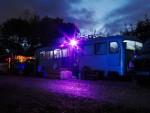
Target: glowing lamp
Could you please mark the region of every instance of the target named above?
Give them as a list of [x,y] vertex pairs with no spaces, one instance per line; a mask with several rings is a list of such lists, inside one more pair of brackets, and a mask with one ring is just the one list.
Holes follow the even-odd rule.
[[77,46],[78,43],[77,40],[73,39],[69,41],[71,42],[69,44],[72,46]]

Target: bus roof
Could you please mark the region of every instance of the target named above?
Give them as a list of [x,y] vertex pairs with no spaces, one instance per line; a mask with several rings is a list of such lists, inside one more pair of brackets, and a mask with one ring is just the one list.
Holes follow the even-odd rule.
[[[136,37],[130,36],[126,36],[116,35],[118,36],[114,36],[102,37],[101,36],[94,38],[90,38],[86,39],[86,38],[79,39],[79,45],[84,45],[86,42],[86,44],[91,43],[101,42],[110,41],[118,41],[129,40],[141,42],[141,40],[140,40]],[[58,46],[59,44],[54,45],[56,46],[52,46],[48,47],[50,46],[44,47],[37,49],[37,51],[42,51],[43,50],[48,51],[53,50],[59,48],[57,49],[61,48]]]

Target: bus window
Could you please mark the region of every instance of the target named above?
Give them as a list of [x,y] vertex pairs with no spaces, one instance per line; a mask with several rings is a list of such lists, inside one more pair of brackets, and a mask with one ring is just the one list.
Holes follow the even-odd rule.
[[44,52],[46,53],[45,56],[46,59],[50,59],[49,52],[49,51]]
[[123,42],[127,43],[126,44],[126,49],[129,50],[134,50],[132,51],[137,50],[141,50],[143,46],[144,45],[140,42],[129,40],[124,40]]
[[93,45],[85,45],[83,48],[83,54],[86,55],[92,55],[94,53],[94,49]]
[[53,51],[50,51],[50,58],[53,59]]
[[61,56],[61,50],[59,49],[55,49],[54,52],[54,58],[60,58]]
[[106,43],[99,43],[95,44],[95,53],[98,54],[106,54],[107,52],[107,47]]
[[45,57],[45,51],[41,51],[40,54],[40,59],[44,59]]
[[46,59],[52,59],[53,57],[53,51],[46,51]]
[[143,44],[139,42],[137,42],[135,43],[136,47],[135,45],[136,50],[141,50],[143,46]]
[[68,50],[66,49],[62,49],[62,57],[68,57]]
[[118,42],[111,42],[110,41],[109,46],[110,53],[118,53],[119,49],[119,47]]

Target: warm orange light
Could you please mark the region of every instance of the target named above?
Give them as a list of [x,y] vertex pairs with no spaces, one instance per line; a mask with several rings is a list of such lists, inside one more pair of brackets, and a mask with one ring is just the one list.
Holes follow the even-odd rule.
[[17,60],[21,63],[23,63],[27,61],[28,60],[34,59],[32,57],[28,57],[20,55],[18,55],[14,58]]

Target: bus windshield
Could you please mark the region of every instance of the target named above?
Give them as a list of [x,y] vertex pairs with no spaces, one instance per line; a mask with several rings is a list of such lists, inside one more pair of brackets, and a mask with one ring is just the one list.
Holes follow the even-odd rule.
[[141,42],[129,40],[125,40],[122,42],[126,43],[126,49],[129,50],[136,51],[134,50],[138,51],[142,49],[143,45]]

